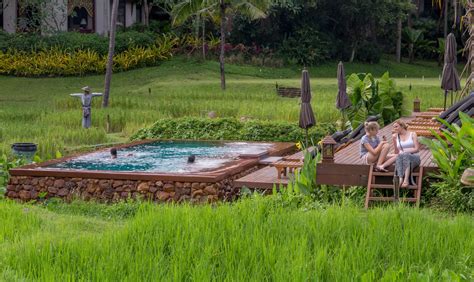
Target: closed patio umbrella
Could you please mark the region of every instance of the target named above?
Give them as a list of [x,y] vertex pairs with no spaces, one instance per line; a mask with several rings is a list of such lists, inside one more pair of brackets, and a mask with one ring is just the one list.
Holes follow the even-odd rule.
[[446,109],[446,102],[448,91],[451,91],[451,96],[453,91],[457,91],[461,89],[460,81],[458,73],[455,67],[457,60],[456,56],[457,48],[456,40],[454,34],[450,33],[446,38],[444,60],[444,64],[443,68],[442,77],[441,88],[445,90],[444,105],[444,109]]
[[301,105],[299,123],[299,127],[306,130],[306,148],[308,145],[308,129],[316,124],[315,117],[310,103],[311,101],[311,90],[308,71],[306,69],[302,71],[301,94]]
[[346,91],[346,84],[344,67],[342,62],[339,62],[337,70],[338,92],[338,94],[336,100],[336,108],[342,111],[348,108],[352,105],[351,101],[350,101]]

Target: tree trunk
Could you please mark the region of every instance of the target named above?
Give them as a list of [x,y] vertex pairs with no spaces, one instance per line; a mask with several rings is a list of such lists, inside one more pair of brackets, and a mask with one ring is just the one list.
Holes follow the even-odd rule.
[[107,63],[105,79],[105,87],[102,105],[104,108],[108,107],[109,101],[110,88],[113,70],[113,60],[115,45],[116,26],[119,0],[114,0],[113,2],[111,19],[111,23],[109,35],[109,49]]
[[205,18],[203,18],[202,25],[202,50],[203,60],[206,60],[206,25]]
[[444,38],[446,38],[448,33],[448,12],[449,0],[444,0],[444,31],[443,29]]
[[413,63],[414,59],[414,45],[413,43],[409,43],[409,47],[408,45],[409,51],[408,49],[409,53],[409,62],[410,64]]
[[402,32],[402,20],[400,16],[397,21],[397,34],[396,51],[396,57],[397,63],[400,63],[401,61],[401,50]]
[[352,46],[351,56],[349,62],[352,63],[354,61],[355,57],[355,55],[357,46],[354,42],[353,48]]
[[226,18],[226,11],[225,0],[220,0],[220,5],[221,25],[220,30],[221,34],[220,41],[220,58],[219,56],[220,64],[221,85],[221,89],[224,90],[226,89],[225,74],[225,67],[224,63],[225,55],[225,40]]
[[143,0],[143,18],[144,24],[145,26],[149,26],[149,13],[148,0]]

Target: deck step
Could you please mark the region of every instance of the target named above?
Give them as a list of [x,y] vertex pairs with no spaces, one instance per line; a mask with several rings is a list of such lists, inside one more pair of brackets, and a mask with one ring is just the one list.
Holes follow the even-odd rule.
[[[405,188],[400,187],[396,191],[394,185],[389,182],[387,184],[387,177],[393,177],[394,175],[393,170],[386,172],[373,171],[375,165],[371,165],[369,171],[368,181],[367,186],[367,190],[365,202],[365,208],[367,209],[371,201],[380,201],[387,202],[394,201],[411,202],[416,203],[416,206],[419,206],[421,195],[421,190],[423,171],[423,166],[417,171],[412,173],[412,176],[416,177],[417,181],[416,185],[410,185]],[[395,195],[391,196],[381,196],[379,195],[375,196],[374,192],[377,190],[385,190],[383,189],[394,190],[394,194],[398,194],[402,191],[411,190],[409,191],[414,191],[414,196],[411,196],[411,198],[402,198],[396,199]],[[378,177],[383,178],[385,177],[384,181],[377,181]]]
[[[395,201],[395,197],[369,197],[369,200],[374,201]],[[415,198],[399,198],[399,201],[404,202],[415,202],[418,200]]]
[[[393,184],[372,184],[371,186],[372,188],[385,189],[392,189],[394,188]],[[417,186],[415,185],[409,185],[408,188],[404,188],[400,187],[400,190],[407,189],[412,190],[416,190],[417,188]]]
[[[394,172],[379,172],[375,171],[371,174],[374,176],[388,176],[386,177],[392,176],[392,177],[394,176]],[[419,172],[414,172],[411,174],[415,177],[419,176]]]

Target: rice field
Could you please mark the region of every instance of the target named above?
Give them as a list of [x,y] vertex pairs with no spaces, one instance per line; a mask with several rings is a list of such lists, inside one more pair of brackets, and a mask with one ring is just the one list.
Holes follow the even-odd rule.
[[[359,205],[349,200],[330,206],[315,203],[312,209],[292,208],[274,196],[262,197],[255,196],[232,204],[224,203],[210,206],[167,205],[133,202],[104,205],[90,202],[61,203],[54,200],[33,204],[22,204],[0,199],[0,281],[309,281],[474,281],[474,221],[472,215],[449,215],[430,210],[394,205],[362,211]],[[87,84],[100,93],[103,83],[103,76],[29,79],[0,76],[0,153],[9,151],[10,143],[32,141],[39,144],[41,157],[53,156],[56,151],[71,151],[102,143],[124,141],[139,128],[150,125],[158,119],[188,116],[207,116],[208,111],[215,111],[219,117],[250,117],[265,120],[297,121],[299,113],[298,99],[280,98],[275,93],[275,83],[286,86],[298,86],[300,69],[294,68],[275,69],[244,66],[228,66],[228,90],[223,94],[219,87],[218,63],[202,62],[177,58],[154,67],[114,75],[109,109],[101,109],[99,100],[94,101],[93,128],[86,130],[81,129],[81,111],[79,101],[68,96]],[[346,72],[371,72],[378,76],[388,69],[404,93],[406,110],[410,110],[414,96],[422,99],[422,109],[442,105],[443,97],[439,87],[439,68],[433,63],[397,64],[384,60],[378,65],[346,64]],[[334,106],[337,89],[335,76],[337,63],[332,63],[310,69],[313,97],[313,107],[319,122],[335,122],[340,116]],[[109,132],[106,125],[108,115],[110,119]]]
[[0,201],[0,217],[2,221],[0,232],[0,281],[310,281],[472,281],[474,277],[474,220],[466,215],[447,216],[427,210],[404,207],[375,208],[365,212],[350,204],[306,211],[284,207],[272,197],[247,199],[231,205],[207,206],[181,206],[144,204],[108,206],[90,203],[60,204],[50,207],[15,204],[7,201]]
[[[71,97],[67,94],[78,92],[83,85],[92,86],[93,91],[102,92],[103,86],[103,76],[55,78],[20,78],[0,76],[0,152],[9,152],[10,144],[17,142],[35,142],[39,144],[40,155],[44,158],[54,155],[56,151],[64,152],[96,144],[124,141],[140,128],[150,125],[158,119],[188,116],[207,116],[207,112],[214,111],[221,117],[249,117],[266,120],[297,121],[299,114],[299,99],[282,98],[275,95],[275,83],[285,86],[298,86],[300,82],[300,69],[294,68],[276,69],[229,65],[227,69],[228,90],[224,93],[220,90],[219,83],[218,62],[202,62],[180,58],[175,58],[157,67],[141,69],[114,75],[112,84],[111,105],[108,109],[100,109],[100,98],[95,101],[92,113],[93,127],[85,131],[81,127],[81,110],[79,100]],[[442,93],[439,88],[439,74],[441,70],[435,63],[421,62],[415,65],[397,64],[383,59],[379,65],[346,64],[346,73],[359,72],[371,72],[379,77],[385,70],[389,71],[405,94],[407,109],[411,107],[413,98],[417,96],[422,100],[422,108],[442,105]],[[335,122],[340,116],[334,105],[337,91],[336,74],[336,62],[310,69],[313,97],[312,103],[318,122]],[[107,132],[107,116],[111,121]]]

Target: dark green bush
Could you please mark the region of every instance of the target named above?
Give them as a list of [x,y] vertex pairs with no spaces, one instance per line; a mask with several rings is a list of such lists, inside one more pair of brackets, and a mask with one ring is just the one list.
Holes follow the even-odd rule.
[[[234,118],[226,118],[212,119],[187,117],[178,119],[166,119],[160,120],[150,127],[142,129],[132,136],[132,139],[180,139],[203,140],[232,140],[255,141],[270,141],[293,142],[300,141],[305,139],[304,130],[300,129],[297,123],[284,122],[262,121],[257,120],[242,122]],[[329,132],[333,131],[333,126],[329,124],[321,124],[309,130],[309,137],[316,143]]]
[[315,65],[329,59],[329,42],[317,30],[310,28],[297,30],[292,36],[285,39],[282,44],[279,51],[281,56],[290,62],[308,66]]
[[[108,38],[97,34],[83,34],[75,32],[68,32],[60,33],[50,36],[43,36],[35,34],[14,34],[10,35],[2,32],[0,35],[0,50],[5,51],[9,49],[17,51],[30,52],[36,52],[43,49],[58,48],[62,51],[75,51],[88,49],[96,52],[100,55],[106,55],[108,51]],[[117,33],[116,40],[116,53],[120,53],[134,47],[148,47],[154,44],[157,36],[150,32],[140,32],[131,30]]]
[[362,45],[357,48],[356,59],[357,61],[375,64],[379,63],[382,55],[382,51],[376,43],[366,42],[365,41]]

